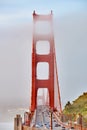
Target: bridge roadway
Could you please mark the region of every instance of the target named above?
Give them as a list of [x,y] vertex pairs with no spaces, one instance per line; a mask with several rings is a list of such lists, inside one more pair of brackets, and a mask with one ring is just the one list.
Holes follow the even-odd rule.
[[[65,130],[69,128],[65,128],[62,124],[60,126],[60,124],[53,113],[51,115],[51,112],[48,106],[38,106],[35,112],[34,118],[33,118],[31,123],[31,127],[34,127],[40,129],[38,128],[42,129],[46,129],[61,130]],[[52,115],[52,119],[51,117]]]

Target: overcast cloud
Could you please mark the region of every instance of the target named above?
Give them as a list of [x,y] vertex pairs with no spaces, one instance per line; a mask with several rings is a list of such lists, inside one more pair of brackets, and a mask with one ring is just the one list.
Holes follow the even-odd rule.
[[46,1],[42,2],[39,1],[35,6],[34,1],[33,1],[29,3],[27,0],[22,2],[18,1],[13,2],[9,0],[8,2],[6,1],[0,1],[0,56],[0,104],[1,108],[6,107],[12,107],[10,108],[19,107],[28,107],[29,105],[30,98],[31,76],[31,57],[32,35],[32,14],[33,10],[37,10],[38,13],[49,13],[52,8],[54,15],[53,19],[54,23],[54,34],[56,49],[57,61],[58,65],[59,83],[60,83],[61,97],[63,106],[65,105],[68,100],[72,101],[85,91],[87,91],[87,12],[86,8],[87,6],[87,2],[83,1],[73,1],[69,2],[68,0],[66,1],[50,2],[47,7],[46,5]]

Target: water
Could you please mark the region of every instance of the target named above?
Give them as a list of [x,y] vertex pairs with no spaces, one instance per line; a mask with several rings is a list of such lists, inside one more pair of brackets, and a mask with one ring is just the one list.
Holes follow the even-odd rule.
[[11,123],[0,123],[0,130],[14,130],[14,126],[13,122],[9,122]]
[[[16,114],[20,114],[22,116],[22,119],[23,119],[24,113],[27,110],[25,108],[18,108],[16,109],[15,107],[14,109],[5,109],[4,107],[3,109],[0,109],[0,130],[14,130],[14,119],[16,117]],[[22,121],[23,121],[23,120]]]

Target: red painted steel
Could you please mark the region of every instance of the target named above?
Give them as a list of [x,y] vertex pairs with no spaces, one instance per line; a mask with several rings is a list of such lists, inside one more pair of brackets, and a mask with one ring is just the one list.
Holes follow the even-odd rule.
[[[37,105],[37,92],[39,88],[46,88],[48,89],[49,101],[49,105],[53,110],[55,106],[54,105],[54,79],[55,59],[55,55],[54,40],[53,34],[52,19],[53,15],[51,10],[51,14],[46,15],[42,15],[36,14],[35,10],[33,13],[33,24],[34,22],[33,29],[33,37],[32,52],[32,86],[31,101],[31,111],[34,111],[36,109]],[[37,65],[39,62],[43,62],[41,63],[47,62],[49,65],[49,78],[47,79],[37,79]],[[49,22],[50,28],[51,28],[51,32],[48,34],[37,34],[35,31],[36,23],[39,21],[45,21]],[[42,41],[48,41],[50,45],[50,50],[49,54],[37,54],[36,51],[36,45],[39,40]],[[59,94],[59,98],[60,98],[60,94]],[[59,91],[58,89],[58,94],[59,92]],[[41,72],[44,73],[46,72]]]

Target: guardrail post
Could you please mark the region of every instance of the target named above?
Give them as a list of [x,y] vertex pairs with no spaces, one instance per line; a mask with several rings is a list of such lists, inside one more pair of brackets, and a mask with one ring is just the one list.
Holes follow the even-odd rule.
[[16,117],[14,119],[14,130],[22,130],[22,117],[20,115],[16,115]]

